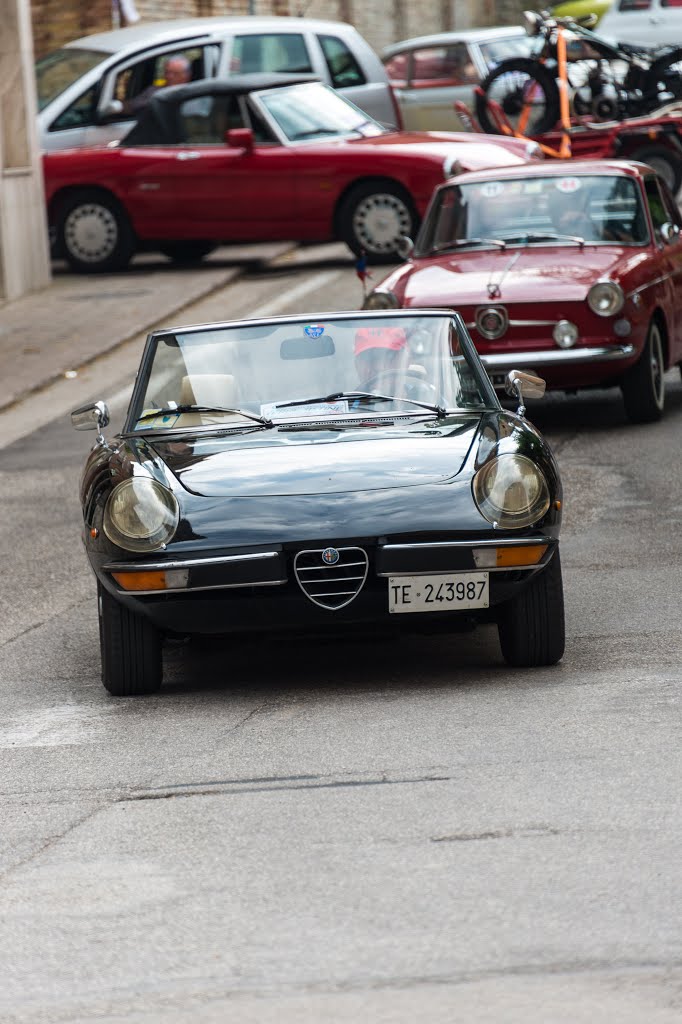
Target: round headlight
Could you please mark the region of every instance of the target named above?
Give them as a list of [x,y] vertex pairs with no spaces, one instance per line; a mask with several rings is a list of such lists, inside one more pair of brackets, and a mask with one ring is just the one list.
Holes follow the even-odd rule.
[[569,321],[565,320],[560,320],[555,326],[552,333],[554,341],[560,348],[565,349],[572,347],[576,342],[578,338],[578,329],[576,325]]
[[363,309],[374,310],[382,310],[399,308],[399,304],[395,295],[389,291],[372,291],[365,299],[362,306]]
[[543,474],[530,459],[522,455],[508,454],[499,456],[486,463],[475,475],[473,481],[473,496],[481,514],[490,522],[507,529],[517,528],[531,525],[543,517],[548,510],[550,501],[548,485]]
[[133,477],[115,486],[109,497],[104,514],[103,526],[106,536],[115,544],[127,550],[139,552],[157,549],[167,543],[175,532],[179,519],[179,507],[176,499],[170,490],[148,477]]
[[622,309],[624,302],[624,295],[620,286],[613,281],[602,281],[597,283],[590,288],[587,298],[588,305],[595,314],[602,316],[611,316],[617,314]]

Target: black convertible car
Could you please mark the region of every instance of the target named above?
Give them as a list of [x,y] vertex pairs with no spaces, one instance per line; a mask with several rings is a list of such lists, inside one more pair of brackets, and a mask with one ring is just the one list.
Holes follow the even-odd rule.
[[544,382],[531,375],[511,370],[507,387],[520,403],[517,414],[502,408],[460,317],[445,310],[335,313],[223,323],[157,331],[148,338],[122,433],[108,441],[101,435],[110,418],[103,402],[73,411],[72,422],[77,429],[99,428],[98,440],[87,459],[81,483],[85,545],[97,578],[103,684],[115,696],[156,691],[162,682],[163,636],[285,630],[344,631],[366,626],[431,632],[467,628],[483,620],[497,623],[502,653],[509,665],[550,665],[561,659],[564,647],[563,591],[558,545],[562,499],[558,469],[547,443],[524,417],[523,397],[543,394]]

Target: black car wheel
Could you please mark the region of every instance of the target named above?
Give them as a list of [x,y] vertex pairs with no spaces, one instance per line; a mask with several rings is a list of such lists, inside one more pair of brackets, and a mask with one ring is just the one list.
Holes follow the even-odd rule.
[[212,242],[196,241],[184,241],[182,242],[167,243],[160,247],[160,251],[171,260],[180,265],[192,265],[200,262],[217,247]]
[[[537,61],[530,58],[519,57],[503,60],[486,76],[475,96],[476,115],[484,132],[490,134],[500,134],[501,130],[490,109],[489,102],[497,102],[513,129],[521,128],[523,135],[534,136],[553,129],[560,117],[560,98],[559,91],[553,72]],[[525,124],[520,123],[521,116],[527,120]]]
[[160,688],[162,680],[162,638],[158,630],[146,619],[134,614],[113,598],[105,588],[98,584],[99,623],[102,677],[103,686],[114,696],[131,696],[152,693]]
[[637,363],[627,373],[623,379],[621,385],[626,414],[633,423],[655,422],[662,417],[665,403],[665,368],[663,342],[660,326],[653,320],[650,325],[643,351]]
[[564,600],[560,556],[557,548],[546,568],[535,574],[518,596],[500,607],[498,614],[498,632],[503,657],[509,665],[517,667],[531,667],[553,665],[563,657],[565,642]]
[[667,184],[673,195],[676,195],[682,185],[682,161],[679,156],[669,149],[663,146],[652,146],[641,148],[627,154],[627,159],[637,160],[647,164],[653,168]]
[[82,190],[68,197],[60,208],[57,232],[57,242],[59,251],[74,270],[86,273],[109,271],[122,269],[129,263],[135,247],[133,231],[126,213],[114,197],[95,190]]
[[350,191],[339,208],[337,220],[337,230],[340,237],[349,247],[353,253],[359,256],[364,252],[369,263],[376,264],[400,261],[399,249],[401,240],[404,236],[414,237],[418,226],[418,217],[409,194],[394,182],[378,180],[357,186]]

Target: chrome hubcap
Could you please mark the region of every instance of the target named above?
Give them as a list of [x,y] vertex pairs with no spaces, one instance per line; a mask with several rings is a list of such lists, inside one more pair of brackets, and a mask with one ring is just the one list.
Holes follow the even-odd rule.
[[358,204],[353,215],[353,229],[355,236],[362,248],[371,253],[389,253],[395,251],[402,235],[409,235],[411,228],[411,216],[406,204],[398,197],[389,193],[378,193],[367,197]]
[[115,217],[108,208],[95,202],[91,202],[77,207],[68,214],[64,226],[65,243],[70,253],[85,263],[100,263],[110,257],[116,246],[118,239],[118,227]]

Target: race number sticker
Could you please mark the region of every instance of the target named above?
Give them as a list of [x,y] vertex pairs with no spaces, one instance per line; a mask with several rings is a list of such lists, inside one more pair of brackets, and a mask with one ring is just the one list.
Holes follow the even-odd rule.
[[581,186],[579,178],[573,176],[569,177],[561,177],[556,183],[556,189],[562,193],[567,194],[571,194],[580,190]]
[[482,195],[487,198],[494,198],[500,195],[504,190],[504,185],[500,182],[490,181],[492,182],[487,182],[482,185],[480,190]]
[[313,338],[317,338],[324,333],[324,325],[318,324],[312,324],[304,327],[304,332],[308,337]]

